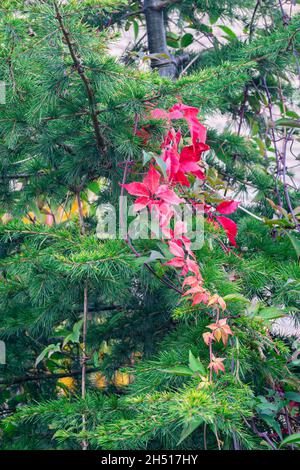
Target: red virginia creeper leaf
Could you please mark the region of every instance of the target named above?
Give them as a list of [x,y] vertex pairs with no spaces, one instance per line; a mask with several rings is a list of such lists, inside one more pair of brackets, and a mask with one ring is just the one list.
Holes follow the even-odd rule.
[[235,212],[239,204],[239,202],[232,200],[228,201],[224,201],[219,204],[216,208],[216,212],[217,211],[222,214],[227,215],[231,214],[231,213]]
[[236,223],[232,220],[228,218],[221,216],[217,216],[216,218],[217,220],[224,229],[226,233],[229,240],[233,246],[237,246],[236,243],[235,238],[237,234],[237,227]]
[[138,182],[132,182],[134,183],[124,184],[120,185],[125,188],[128,192],[128,193],[132,195],[139,196],[149,197],[149,192],[147,188],[144,183]]
[[150,190],[151,194],[155,194],[159,186],[160,178],[161,176],[159,172],[155,169],[153,165],[151,165],[149,170],[147,174],[144,178],[143,180],[143,184]]

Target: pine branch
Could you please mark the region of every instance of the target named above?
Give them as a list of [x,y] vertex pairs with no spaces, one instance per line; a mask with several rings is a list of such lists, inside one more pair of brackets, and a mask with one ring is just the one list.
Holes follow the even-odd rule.
[[[11,385],[20,384],[28,382],[44,380],[64,378],[65,377],[74,377],[82,375],[82,369],[78,370],[71,372],[66,372],[49,374],[49,373],[45,374],[27,375],[10,379],[0,378],[0,385]],[[86,369],[86,374],[92,373],[101,370],[100,366],[92,368]]]
[[97,110],[97,105],[95,96],[89,79],[85,73],[84,67],[80,59],[77,54],[73,43],[72,42],[69,31],[66,28],[61,14],[56,1],[53,1],[56,13],[56,17],[59,23],[62,32],[69,50],[74,65],[80,77],[84,84],[89,102],[92,120],[95,133],[97,147],[100,152],[105,151],[106,147],[100,128],[100,124],[98,119]]

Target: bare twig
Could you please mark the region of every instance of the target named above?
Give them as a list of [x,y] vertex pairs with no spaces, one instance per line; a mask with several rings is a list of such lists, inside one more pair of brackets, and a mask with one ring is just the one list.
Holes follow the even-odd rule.
[[278,201],[279,206],[282,208],[283,205],[281,196],[279,190],[278,186],[278,182],[281,171],[281,158],[277,145],[275,133],[274,129],[275,123],[275,121],[273,115],[273,105],[270,92],[266,81],[266,77],[263,77],[263,84],[266,92],[267,98],[267,106],[269,111],[269,115],[271,123],[270,132],[274,147],[276,160],[276,165],[275,186],[275,190]]
[[250,22],[249,35],[249,40],[251,41],[252,39],[255,27],[254,26],[255,17],[258,10],[258,8],[260,5],[260,0],[258,0],[255,7],[253,11],[253,14]]

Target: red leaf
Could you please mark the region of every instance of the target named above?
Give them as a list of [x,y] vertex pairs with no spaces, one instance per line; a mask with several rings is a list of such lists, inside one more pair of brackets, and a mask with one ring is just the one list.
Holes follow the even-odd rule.
[[178,197],[174,191],[170,189],[168,189],[166,185],[165,185],[160,186],[160,187],[156,193],[156,195],[164,201],[171,204],[177,205],[185,201],[184,200],[184,199]]
[[194,306],[200,303],[202,303],[206,304],[209,298],[208,293],[204,292],[202,293],[198,293],[194,295],[193,300],[192,306]]
[[193,287],[199,284],[199,281],[197,277],[195,276],[188,276],[183,282],[182,287],[185,287],[187,285],[193,286]]
[[185,264],[184,259],[176,257],[171,260],[165,263],[167,265],[175,267],[183,267]]
[[199,169],[197,172],[193,172],[193,173],[197,178],[202,180],[206,179],[206,177],[202,170]]
[[125,188],[128,192],[128,193],[132,195],[139,196],[149,197],[149,192],[145,184],[138,182],[132,182],[134,183],[124,184],[120,185]]
[[168,112],[164,110],[159,108],[154,108],[150,113],[151,118],[154,119],[167,119],[169,118],[169,114]]
[[186,260],[186,264],[189,270],[189,271],[193,272],[196,276],[200,276],[200,272],[198,264],[193,260],[189,258]]
[[150,200],[148,197],[140,197],[136,199],[134,205],[134,211],[137,212],[145,208],[149,204]]
[[171,179],[175,176],[179,169],[179,155],[178,155],[176,147],[173,147],[166,149],[163,156],[163,160],[166,162],[167,168],[167,172],[170,179]]
[[151,194],[155,194],[159,186],[160,178],[160,173],[155,169],[153,165],[151,165],[149,170],[146,176],[144,177],[143,182],[144,185],[147,186],[151,193]]
[[185,222],[179,220],[177,221],[176,222],[174,228],[174,238],[181,238],[183,234],[187,232],[187,226]]
[[185,173],[193,173],[198,171],[199,169],[199,167],[197,163],[192,161],[188,161],[190,162],[181,162],[181,166],[180,164],[181,170]]
[[179,183],[183,186],[185,186],[189,187],[190,185],[190,183],[182,171],[179,170],[176,174],[176,175],[174,179],[175,182]]
[[237,226],[235,222],[230,219],[227,218],[222,216],[217,216],[216,218],[220,224],[224,229],[226,233],[229,240],[233,246],[237,246],[236,243],[235,238],[237,234]]
[[175,256],[179,258],[184,258],[184,251],[180,245],[179,247],[179,244],[173,241],[168,241],[170,252]]
[[217,210],[219,213],[227,215],[232,213],[235,212],[239,204],[239,202],[232,200],[230,201],[224,201],[219,204],[216,208],[216,212]]
[[189,119],[196,117],[199,111],[199,109],[198,108],[189,106],[182,103],[177,103],[169,110],[170,112],[175,114],[176,111],[183,112],[185,118],[191,118]]

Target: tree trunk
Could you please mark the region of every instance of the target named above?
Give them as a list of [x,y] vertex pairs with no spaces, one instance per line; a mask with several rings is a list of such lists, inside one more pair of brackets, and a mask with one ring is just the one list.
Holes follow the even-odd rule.
[[[157,68],[159,72],[160,76],[174,79],[177,74],[177,69],[176,62],[169,52],[167,47],[163,8],[161,6],[161,2],[157,0],[144,0],[144,8],[146,19],[147,32],[149,53],[157,55],[157,57],[151,57],[151,66],[153,69]],[[164,56],[159,57],[160,53]]]

